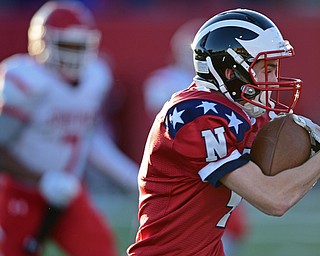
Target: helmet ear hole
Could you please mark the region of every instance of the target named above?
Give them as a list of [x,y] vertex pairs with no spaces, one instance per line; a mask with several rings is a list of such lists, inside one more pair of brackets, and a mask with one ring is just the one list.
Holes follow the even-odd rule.
[[243,81],[244,84],[252,83],[252,80],[248,72],[242,67],[237,67],[233,69],[235,77],[236,78],[242,81]]
[[225,76],[227,80],[230,80],[234,78],[235,77],[235,73],[233,69],[229,68],[226,68],[224,74],[225,72]]

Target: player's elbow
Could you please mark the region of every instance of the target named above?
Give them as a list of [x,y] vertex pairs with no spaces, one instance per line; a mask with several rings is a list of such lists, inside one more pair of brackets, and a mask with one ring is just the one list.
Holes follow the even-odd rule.
[[284,215],[287,211],[287,209],[278,207],[276,208],[274,208],[269,211],[268,215],[276,217],[280,217]]
[[269,206],[265,212],[266,214],[271,216],[280,217],[284,215],[290,208],[291,206],[284,200],[273,200],[271,204]]
[[259,204],[257,208],[261,211],[267,215],[278,217],[280,217],[284,215],[290,208],[290,206],[287,202],[287,201],[277,197],[273,197],[269,196],[271,197],[265,198],[265,200],[260,200]]

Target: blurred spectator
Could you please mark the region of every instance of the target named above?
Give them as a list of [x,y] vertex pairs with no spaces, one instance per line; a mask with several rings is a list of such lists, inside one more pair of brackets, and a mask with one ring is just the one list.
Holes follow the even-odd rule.
[[[172,37],[170,43],[172,58],[172,63],[153,72],[146,80],[144,86],[144,92],[145,106],[148,113],[150,114],[150,118],[153,119],[160,110],[165,102],[170,98],[173,93],[187,88],[192,82],[195,75],[191,45],[195,34],[203,23],[203,19],[199,18],[188,21],[178,28]],[[226,256],[232,256],[237,255],[238,246],[243,240],[248,230],[248,224],[246,220],[246,213],[243,206],[238,206],[232,214],[229,220],[229,224],[225,233],[223,240],[225,247]]]
[[102,103],[112,84],[112,73],[106,62],[97,57],[100,40],[100,32],[96,29],[93,17],[87,8],[79,2],[48,2],[39,9],[31,20],[28,33],[28,54],[16,54],[1,62],[0,93],[0,167],[1,171],[0,182],[0,224],[1,230],[0,248],[3,255],[22,256],[41,252],[43,242],[49,237],[57,242],[68,255],[87,256],[109,256],[118,255],[114,241],[114,236],[105,219],[92,205],[83,182],[83,175],[87,161],[93,161],[97,167],[129,189],[134,190],[136,186],[137,166],[120,151],[105,132],[99,113]]
[[196,19],[187,22],[180,27],[171,38],[170,47],[172,59],[172,63],[153,72],[146,80],[144,86],[145,104],[146,108],[150,114],[152,120],[162,107],[166,100],[168,100],[173,93],[179,90],[185,89],[191,83],[194,76],[194,69],[192,59],[192,51],[190,45],[196,32],[200,25],[201,19]]

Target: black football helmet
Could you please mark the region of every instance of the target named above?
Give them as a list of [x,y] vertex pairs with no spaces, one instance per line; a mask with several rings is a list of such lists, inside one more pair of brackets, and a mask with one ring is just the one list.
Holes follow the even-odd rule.
[[[265,81],[257,81],[253,68],[256,63],[261,60],[265,60],[265,67],[266,71],[268,60],[278,60],[289,57],[294,56],[294,50],[287,40],[284,40],[278,28],[269,18],[255,11],[244,9],[236,9],[223,12],[211,18],[200,28],[195,36],[192,46],[194,53],[194,64],[197,76],[194,79],[210,89],[222,92],[228,98],[236,103],[243,102],[239,105],[251,116],[256,117],[261,115],[267,110],[272,110],[278,112],[291,112],[298,101],[302,85],[302,81],[298,79],[280,77],[279,70],[280,66],[278,66],[277,73],[277,82]],[[235,76],[231,79],[227,79],[224,72],[227,68],[232,69]],[[286,96],[282,97],[280,92],[286,92]],[[288,92],[291,93],[288,99]],[[285,99],[285,103],[281,102]]]

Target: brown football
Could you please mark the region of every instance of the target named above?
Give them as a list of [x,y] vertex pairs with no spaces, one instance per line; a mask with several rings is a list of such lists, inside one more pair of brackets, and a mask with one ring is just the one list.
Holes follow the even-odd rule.
[[306,130],[294,122],[292,114],[287,114],[287,115],[274,119],[268,123],[259,131],[253,143],[251,150],[251,159],[262,169],[263,173],[269,176],[275,175],[283,170],[299,166],[309,159],[311,148],[310,136]]

